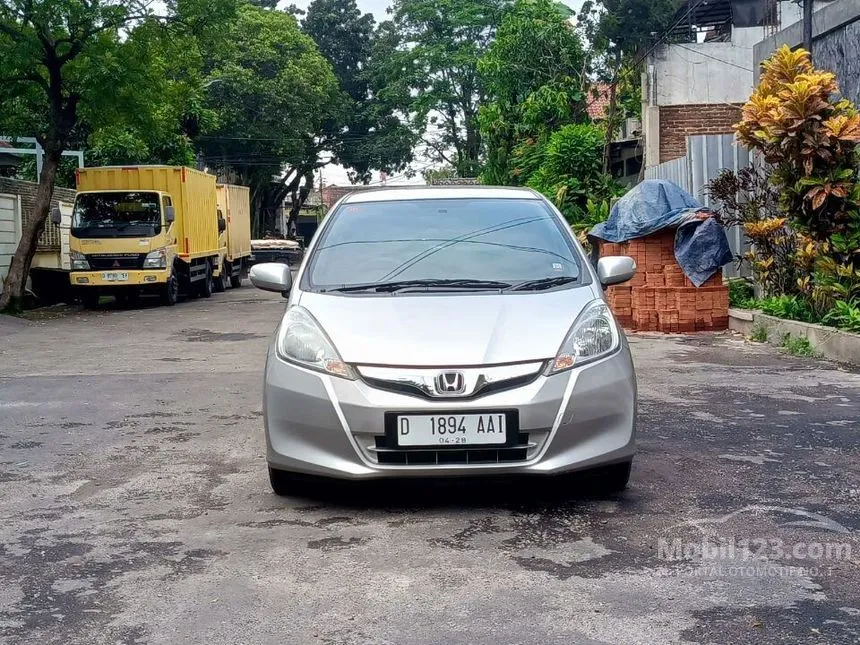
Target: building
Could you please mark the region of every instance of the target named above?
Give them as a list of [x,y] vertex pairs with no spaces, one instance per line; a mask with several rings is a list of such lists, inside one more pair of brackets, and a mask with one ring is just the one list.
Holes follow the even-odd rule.
[[[642,79],[643,111],[643,131],[645,139],[645,165],[649,167],[687,155],[686,143],[688,135],[727,134],[734,132],[731,126],[740,119],[740,106],[750,97],[756,78],[754,51],[758,42],[772,36],[785,26],[797,23],[802,19],[802,7],[791,0],[685,0],[675,16],[673,27],[647,56]],[[814,8],[818,11],[832,2],[816,2]],[[856,6],[858,0],[843,0]]]

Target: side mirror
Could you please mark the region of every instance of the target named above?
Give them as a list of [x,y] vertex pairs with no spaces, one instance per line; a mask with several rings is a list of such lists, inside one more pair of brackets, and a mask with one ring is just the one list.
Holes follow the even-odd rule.
[[263,290],[277,292],[285,296],[290,292],[292,285],[292,275],[289,265],[281,263],[275,263],[270,262],[253,265],[250,270],[249,277],[253,285],[258,288]]
[[165,221],[168,225],[173,223],[175,220],[175,207],[171,205],[165,207],[164,217]]
[[635,275],[637,268],[635,260],[627,256],[608,256],[599,259],[597,265],[597,273],[600,282],[604,287],[625,282],[629,280]]
[[51,211],[50,219],[52,223],[58,226],[62,223],[62,215],[59,207],[54,207]]
[[219,216],[218,221],[218,230],[219,234],[224,232],[226,229],[226,222],[223,216]]

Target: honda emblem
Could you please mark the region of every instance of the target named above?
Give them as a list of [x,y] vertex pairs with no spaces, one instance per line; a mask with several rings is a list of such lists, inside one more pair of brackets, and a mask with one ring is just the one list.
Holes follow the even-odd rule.
[[444,394],[461,394],[465,392],[466,386],[464,373],[456,371],[450,371],[448,372],[443,372],[436,376],[435,383],[437,393]]

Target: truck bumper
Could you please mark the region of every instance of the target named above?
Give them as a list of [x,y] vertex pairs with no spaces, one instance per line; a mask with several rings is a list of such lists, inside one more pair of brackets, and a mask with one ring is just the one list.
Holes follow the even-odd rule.
[[166,283],[169,276],[169,269],[161,269],[157,270],[119,270],[97,271],[74,271],[70,273],[70,283],[77,287],[110,287],[114,288],[126,286],[152,286]]

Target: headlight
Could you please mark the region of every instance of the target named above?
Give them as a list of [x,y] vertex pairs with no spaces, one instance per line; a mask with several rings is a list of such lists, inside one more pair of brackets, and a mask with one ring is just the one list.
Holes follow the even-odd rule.
[[355,379],[354,371],[342,359],[318,323],[308,311],[298,306],[293,306],[287,310],[281,326],[277,346],[278,352],[285,360],[299,364],[305,367],[349,379]]
[[167,267],[167,254],[166,249],[161,248],[147,254],[142,265],[144,269],[163,269]]
[[90,266],[87,259],[85,255],[79,252],[71,251],[70,254],[70,264],[71,270],[90,270]]
[[609,308],[603,300],[597,298],[586,306],[576,320],[564,340],[555,358],[549,367],[547,373],[554,374],[606,356],[616,350],[620,343],[620,334]]

